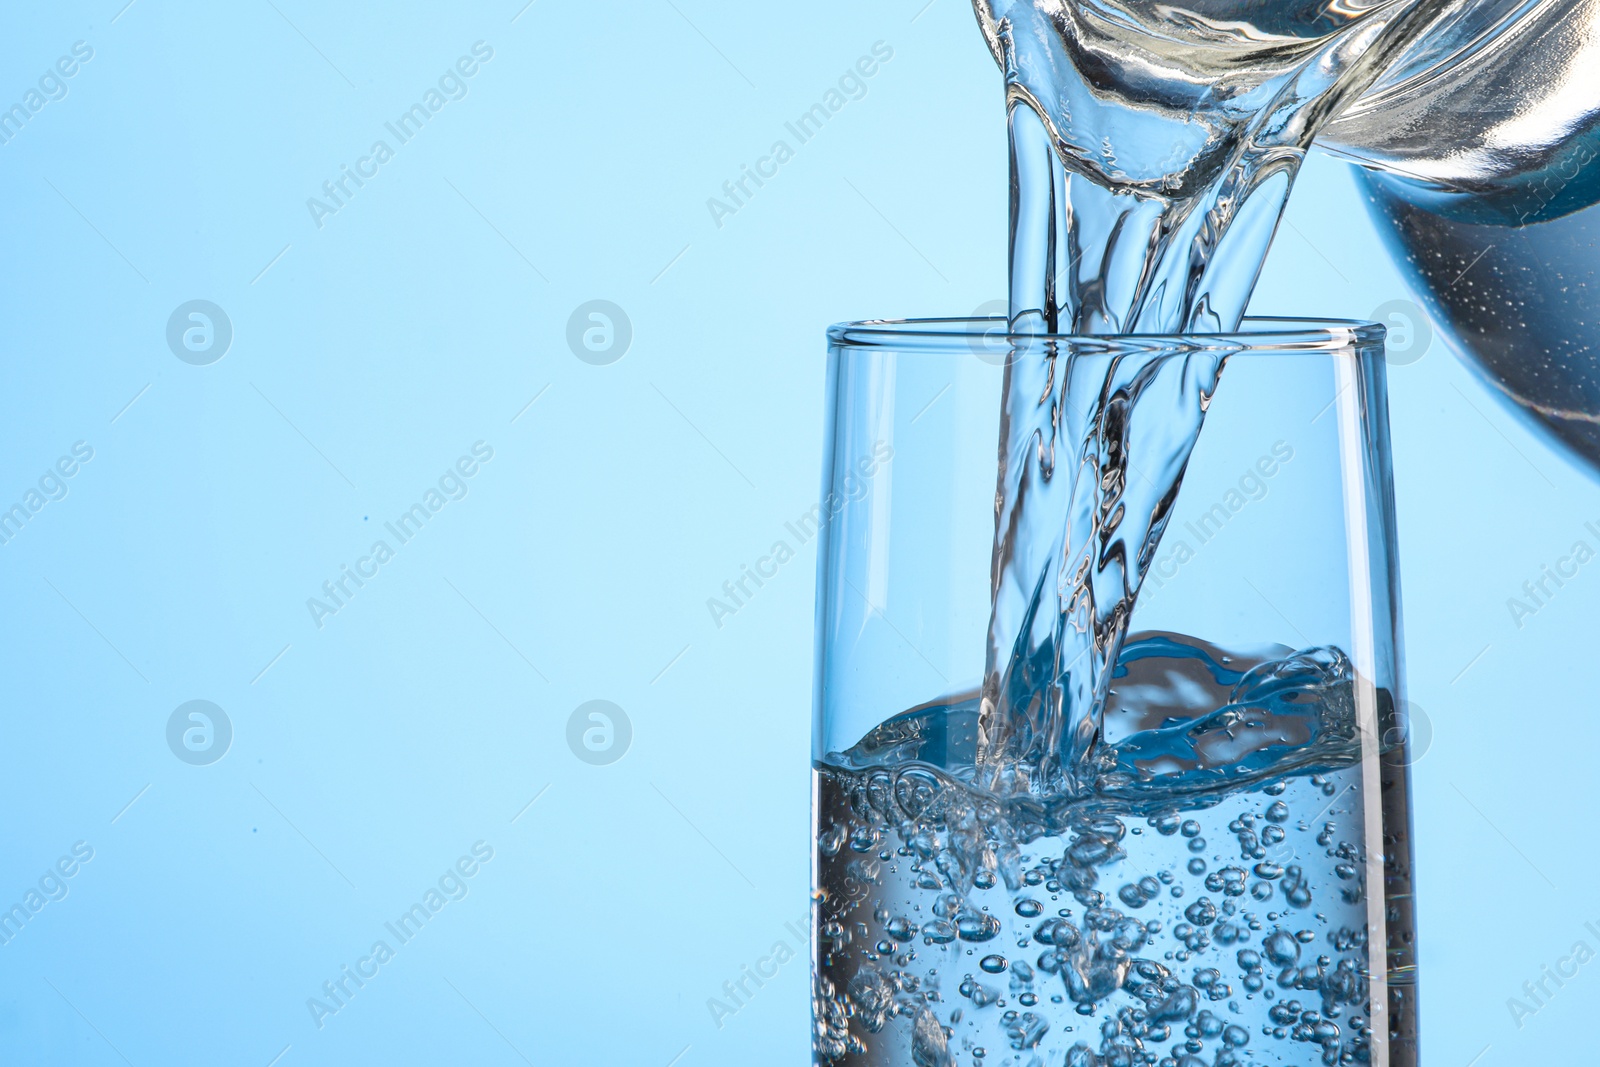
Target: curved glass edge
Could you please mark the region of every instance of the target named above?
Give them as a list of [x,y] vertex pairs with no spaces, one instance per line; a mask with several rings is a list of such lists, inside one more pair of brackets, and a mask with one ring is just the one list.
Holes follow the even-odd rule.
[[1253,352],[1280,350],[1288,352],[1339,351],[1380,346],[1388,333],[1382,324],[1361,320],[1261,317],[1247,317],[1241,330],[1227,333],[1066,335],[1062,334],[1007,334],[1004,316],[859,321],[833,324],[826,332],[831,345],[856,349],[891,348],[901,351],[948,351],[978,343],[991,347],[1009,340],[1023,344],[1053,343],[1108,352],[1160,349],[1247,349]]

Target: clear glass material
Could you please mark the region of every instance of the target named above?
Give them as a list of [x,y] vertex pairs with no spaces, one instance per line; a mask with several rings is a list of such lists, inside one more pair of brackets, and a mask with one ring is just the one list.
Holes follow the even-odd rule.
[[[1233,335],[1007,338],[1004,319],[855,323],[830,330],[828,426],[820,526],[814,733],[814,1062],[835,1065],[1027,1065],[1416,1063],[1416,1018],[1407,739],[1381,327],[1370,324],[1251,320]],[[996,590],[997,457],[1003,396],[1017,363],[1047,350],[1066,380],[1087,361],[1086,381],[1113,381],[1116,362],[1215,359],[1222,365],[1194,446],[1140,565],[1126,567],[1133,605],[1110,649],[1109,691],[1089,716],[1094,737],[1068,788],[995,776],[987,769],[997,705],[985,697]],[[1057,465],[1054,476],[1104,478],[1112,468]],[[1123,457],[1130,484],[1143,476],[1137,448]],[[1139,501],[1132,487],[1105,500]]]

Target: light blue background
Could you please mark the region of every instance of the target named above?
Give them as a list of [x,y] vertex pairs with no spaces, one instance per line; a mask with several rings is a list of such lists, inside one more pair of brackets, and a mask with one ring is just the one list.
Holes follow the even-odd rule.
[[[817,498],[825,324],[860,317],[963,313],[1003,293],[1006,161],[999,77],[961,0],[765,5],[701,0],[424,4],[68,2],[0,15],[0,104],[10,105],[80,39],[95,55],[0,151],[4,217],[0,498],[7,507],[80,439],[95,455],[0,553],[5,617],[0,905],[16,901],[78,840],[95,855],[0,953],[0,1060],[21,1064],[626,1063],[656,1066],[807,1062],[806,964],[794,960],[719,1028],[705,1005],[805,915],[813,559],[802,554],[718,629],[704,603]],[[1426,1046],[1434,1064],[1570,1062],[1589,1056],[1600,966],[1585,968],[1519,1030],[1505,1004],[1596,921],[1591,677],[1600,562],[1517,627],[1505,602],[1600,520],[1597,485],[1525,431],[1438,343],[1390,375],[1411,692],[1435,728],[1415,777]],[[1255,302],[1259,311],[1364,317],[1404,292],[1341,165],[1319,158],[1304,175]],[[320,630],[305,603],[480,439],[495,458]],[[495,858],[321,1030],[305,1004],[480,839]],[[315,226],[305,203],[481,39],[494,58],[334,216]],[[735,215],[715,226],[705,204],[880,40],[895,57]],[[565,743],[572,709],[596,697],[617,702],[632,720],[632,749],[610,767],[581,763]],[[166,718],[191,698],[223,706],[236,735],[220,763],[190,767],[166,747]],[[192,367],[163,338],[173,308],[199,297],[225,307],[236,336],[220,363]],[[568,315],[596,297],[625,307],[635,338],[620,363],[593,367],[566,347]]]

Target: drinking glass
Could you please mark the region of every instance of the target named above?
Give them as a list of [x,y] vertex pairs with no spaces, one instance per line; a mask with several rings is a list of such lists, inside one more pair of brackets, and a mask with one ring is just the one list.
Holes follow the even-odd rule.
[[[1171,337],[1008,337],[1003,318],[847,323],[830,329],[823,499],[810,520],[820,532],[813,743],[813,1062],[830,1065],[1324,1063],[1415,1064],[1417,1032],[1408,774],[1413,716],[1402,696],[1399,593],[1381,325],[1340,321],[1248,320],[1238,334]],[[1000,792],[978,771],[995,708],[982,692],[994,591],[998,447],[1004,382],[1018,359],[1056,358],[1064,380],[1099,380],[1082,361],[1220,359],[1221,370],[1159,538],[1149,552],[1097,724],[1092,786],[1071,796]],[[1056,477],[1104,477],[1104,470],[1057,465]],[[1126,478],[1142,478],[1140,455],[1128,452]]]

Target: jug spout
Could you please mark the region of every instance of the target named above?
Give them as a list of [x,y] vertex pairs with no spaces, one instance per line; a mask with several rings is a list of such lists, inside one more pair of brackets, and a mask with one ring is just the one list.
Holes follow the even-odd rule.
[[1410,42],[1386,72],[1327,127],[1317,144],[1377,173],[1376,184],[1397,199],[1464,223],[1523,226],[1570,214],[1600,200],[1600,58],[1600,0],[1490,0],[1484,3],[1451,5]]

